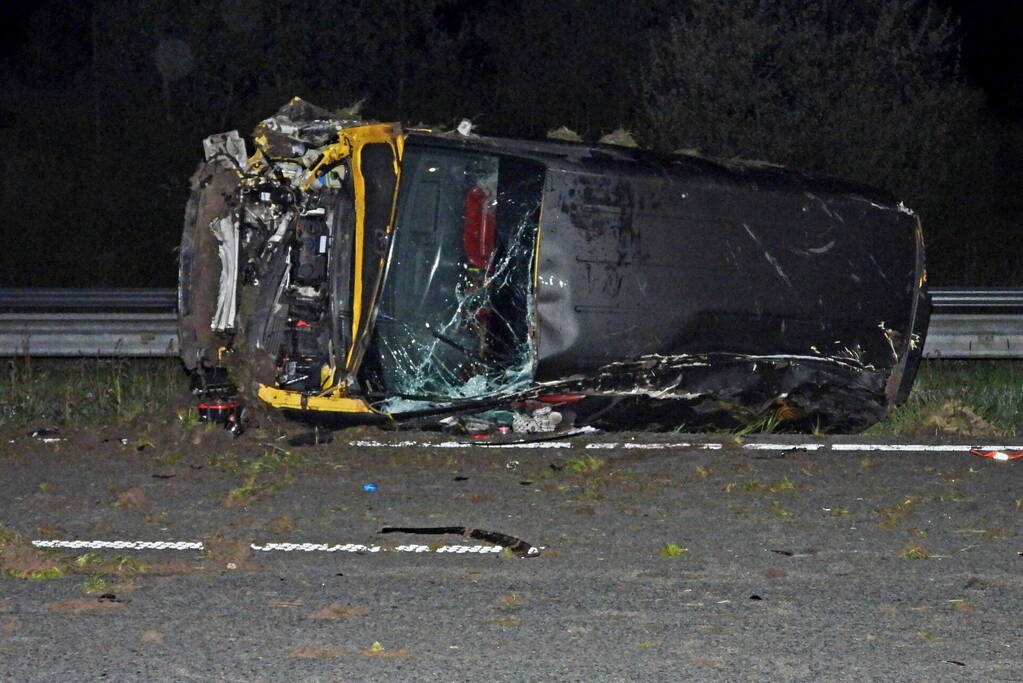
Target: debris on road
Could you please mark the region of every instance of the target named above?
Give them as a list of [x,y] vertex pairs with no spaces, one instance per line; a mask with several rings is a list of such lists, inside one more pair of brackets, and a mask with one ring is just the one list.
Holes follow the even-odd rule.
[[989,451],[985,451],[977,449],[971,449],[970,453],[977,456],[992,459],[998,461],[1004,461],[1015,460],[1023,457],[1023,451],[1015,452],[1008,452],[995,450]]
[[399,533],[435,535],[454,534],[460,535],[464,538],[470,538],[489,542],[507,549],[513,553],[522,557],[530,557],[540,555],[540,549],[519,538],[501,533],[461,526],[452,526],[450,527],[385,527],[378,533]]
[[38,440],[44,443],[57,443],[65,440],[65,438],[61,437],[58,430],[54,428],[37,428],[29,433],[30,437]]

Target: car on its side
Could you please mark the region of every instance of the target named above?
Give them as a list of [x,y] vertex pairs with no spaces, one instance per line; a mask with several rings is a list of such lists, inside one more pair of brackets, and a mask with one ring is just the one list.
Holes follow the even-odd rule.
[[443,133],[338,118],[297,98],[256,128],[252,157],[235,131],[206,139],[206,159],[193,178],[180,255],[179,324],[182,357],[199,393],[238,393],[273,407],[347,423],[381,421],[420,426],[474,414],[503,427],[555,413],[573,414],[575,422],[609,428],[691,429],[768,423],[791,429],[858,431],[882,418],[908,395],[922,349],[929,311],[920,220],[885,191],[757,162],[721,161],[690,154],[663,154],[612,145]]

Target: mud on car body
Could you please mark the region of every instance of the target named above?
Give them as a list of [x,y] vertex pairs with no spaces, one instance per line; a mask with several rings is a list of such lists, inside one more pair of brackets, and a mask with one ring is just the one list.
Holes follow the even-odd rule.
[[251,158],[236,131],[205,140],[206,160],[194,175],[180,254],[179,316],[182,357],[199,394],[239,394],[270,406],[345,422],[378,421],[417,426],[476,414],[498,425],[556,409],[582,423],[604,427],[663,428],[743,425],[766,419],[794,429],[856,431],[871,425],[907,396],[921,352],[928,313],[920,222],[911,210],[880,190],[764,164],[651,152],[599,144],[520,140],[426,131],[338,118],[297,98],[256,128]]

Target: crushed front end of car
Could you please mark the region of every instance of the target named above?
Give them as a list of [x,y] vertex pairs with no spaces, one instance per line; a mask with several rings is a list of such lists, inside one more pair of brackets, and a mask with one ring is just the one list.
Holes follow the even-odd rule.
[[425,131],[341,118],[296,99],[256,128],[252,157],[235,131],[205,140],[206,159],[194,176],[180,254],[179,315],[182,357],[199,394],[232,396],[342,423],[373,421],[397,425],[456,425],[471,430],[545,431],[573,425],[663,429],[769,424],[783,428],[857,431],[877,421],[907,396],[922,348],[928,313],[920,222],[910,210],[878,190],[761,164],[719,161],[584,143],[517,140]]

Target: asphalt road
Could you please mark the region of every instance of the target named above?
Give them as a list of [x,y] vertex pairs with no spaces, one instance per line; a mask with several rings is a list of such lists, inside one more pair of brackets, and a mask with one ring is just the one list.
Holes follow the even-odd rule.
[[[84,548],[60,551],[74,569],[62,579],[0,579],[0,679],[7,680],[715,680],[1023,680],[1023,541],[1017,536],[1023,508],[1020,462],[993,462],[961,452],[870,452],[818,450],[751,450],[729,440],[719,450],[663,445],[687,440],[677,435],[614,435],[577,439],[567,448],[450,448],[422,445],[419,435],[370,435],[377,441],[296,447],[211,437],[198,449],[78,434],[46,445],[23,435],[5,439],[0,455],[0,524],[26,541],[39,539],[203,541],[207,550],[97,550],[83,561]],[[464,526],[503,532],[543,548],[538,556],[518,557],[508,553],[398,552],[398,545],[481,545],[457,536],[378,534],[382,526]],[[252,552],[248,543],[362,544],[378,552]],[[107,562],[100,578],[88,566]],[[618,445],[587,449],[600,440]]]

